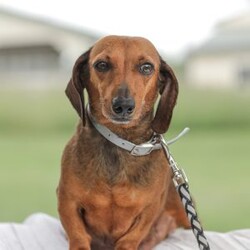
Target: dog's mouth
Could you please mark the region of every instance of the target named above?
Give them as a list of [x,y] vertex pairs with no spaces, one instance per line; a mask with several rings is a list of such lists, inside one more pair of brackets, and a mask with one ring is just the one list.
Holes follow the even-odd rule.
[[113,123],[120,124],[129,124],[131,122],[132,118],[132,116],[126,117],[128,116],[123,117],[119,117],[119,116],[112,115],[110,118],[111,119]]

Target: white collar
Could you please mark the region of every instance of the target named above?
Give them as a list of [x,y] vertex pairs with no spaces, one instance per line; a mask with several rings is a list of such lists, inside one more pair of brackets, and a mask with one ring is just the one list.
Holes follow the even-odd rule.
[[[93,125],[100,134],[109,141],[119,147],[130,152],[131,155],[136,156],[144,156],[150,154],[152,151],[162,149],[162,145],[161,141],[162,135],[156,134],[154,133],[151,139],[147,142],[138,145],[119,137],[119,136],[114,133],[106,127],[96,122],[90,111],[89,105],[87,105],[87,113],[90,120]],[[173,143],[177,140],[189,130],[188,128],[185,128],[177,137],[167,142],[166,141],[167,145],[169,145]]]

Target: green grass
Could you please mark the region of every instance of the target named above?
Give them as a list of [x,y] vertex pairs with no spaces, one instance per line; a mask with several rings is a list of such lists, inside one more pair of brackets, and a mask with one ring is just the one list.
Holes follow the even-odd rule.
[[[190,180],[190,188],[196,202],[200,216],[205,228],[209,230],[226,231],[241,228],[250,228],[249,216],[250,206],[250,186],[249,182],[250,170],[249,166],[250,158],[249,150],[250,146],[250,91],[229,91],[193,90],[181,87],[178,104],[175,110],[172,124],[166,138],[171,138],[187,125],[191,128],[191,132],[171,147],[170,149],[180,166],[184,168]],[[32,92],[8,90],[0,90],[0,212],[0,221],[21,221],[30,214],[36,212],[44,212],[57,217],[55,190],[58,182],[60,171],[60,157],[65,144],[72,134],[77,121],[77,117],[63,93],[58,91],[40,92],[36,91]]]

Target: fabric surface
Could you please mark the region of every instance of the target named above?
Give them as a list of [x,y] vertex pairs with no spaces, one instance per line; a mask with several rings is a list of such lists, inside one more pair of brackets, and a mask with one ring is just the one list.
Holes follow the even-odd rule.
[[[22,224],[12,223],[4,223],[0,224],[0,250],[68,250],[68,245],[61,223],[56,219],[45,214],[39,214],[34,214],[27,218]],[[238,230],[227,233],[209,232],[205,232],[211,248],[211,250],[250,250],[250,229],[243,230]],[[178,229],[174,232],[164,241],[154,248],[154,250],[194,250],[199,249],[195,239],[191,230]]]

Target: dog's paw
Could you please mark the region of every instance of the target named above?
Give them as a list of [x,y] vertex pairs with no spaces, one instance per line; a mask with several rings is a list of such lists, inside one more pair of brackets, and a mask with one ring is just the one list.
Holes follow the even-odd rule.
[[70,241],[69,250],[91,250],[90,246],[87,242],[86,244],[86,241],[74,240],[75,241]]
[[169,234],[177,228],[177,225],[175,219],[171,216],[166,213],[163,213],[153,226],[150,231],[148,235],[143,241],[140,245],[139,249],[142,250],[152,250],[154,246],[155,246],[160,242],[166,238]]

